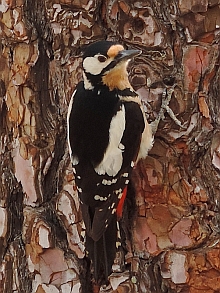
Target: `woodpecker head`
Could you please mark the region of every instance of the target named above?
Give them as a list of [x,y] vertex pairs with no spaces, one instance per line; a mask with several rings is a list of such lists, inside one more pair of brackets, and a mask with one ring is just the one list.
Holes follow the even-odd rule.
[[117,89],[122,90],[131,87],[128,80],[127,67],[128,63],[131,58],[140,54],[142,52],[139,50],[125,50],[123,46],[114,42],[106,41],[99,41],[88,46],[84,53],[83,58],[83,69],[84,85],[86,89],[92,90],[97,86],[104,85],[108,86],[110,90]]

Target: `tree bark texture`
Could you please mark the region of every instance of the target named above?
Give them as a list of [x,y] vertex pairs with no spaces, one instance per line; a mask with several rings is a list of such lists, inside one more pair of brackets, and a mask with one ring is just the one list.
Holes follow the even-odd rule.
[[89,292],[86,270],[87,263],[84,259],[84,251],[80,236],[83,226],[66,141],[66,117],[68,104],[76,84],[81,78],[81,50],[86,44],[103,39],[115,40],[127,47],[142,49],[142,53],[129,67],[131,82],[142,98],[148,119],[154,125],[159,114],[163,117],[156,129],[154,145],[147,159],[139,164],[133,172],[136,207],[132,212],[133,216],[130,229],[131,237],[126,241],[127,249],[126,259],[131,265],[130,274],[126,270],[111,277],[111,289],[107,292],[192,293],[220,293],[220,245],[219,241],[220,213],[220,97],[219,41],[220,37],[220,0],[157,0],[153,1],[99,0],[0,0],[0,34],[1,38],[0,57],[0,287],[0,293],[66,293]]

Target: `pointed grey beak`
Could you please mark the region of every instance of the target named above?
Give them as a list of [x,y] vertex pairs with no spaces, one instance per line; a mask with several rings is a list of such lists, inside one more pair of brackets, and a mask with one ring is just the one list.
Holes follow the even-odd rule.
[[115,58],[116,61],[117,59],[117,63],[118,62],[130,59],[141,54],[143,52],[140,50],[135,50],[131,49],[133,50],[125,50],[119,51],[118,55]]

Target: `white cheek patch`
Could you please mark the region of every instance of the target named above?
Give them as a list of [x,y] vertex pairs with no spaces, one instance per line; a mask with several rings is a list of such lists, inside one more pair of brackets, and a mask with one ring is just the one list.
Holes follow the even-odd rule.
[[107,148],[103,159],[99,165],[95,168],[95,170],[99,175],[103,175],[107,173],[110,176],[115,176],[120,171],[123,161],[123,155],[122,157],[123,150],[119,147],[125,128],[125,109],[123,104],[121,108],[113,118],[110,124],[109,135],[109,143]]
[[83,67],[85,71],[86,72],[92,74],[92,75],[96,75],[100,74],[102,70],[106,67],[112,62],[113,58],[108,58],[105,62],[101,62],[96,58],[100,55],[99,54],[92,57],[86,57],[83,62]]

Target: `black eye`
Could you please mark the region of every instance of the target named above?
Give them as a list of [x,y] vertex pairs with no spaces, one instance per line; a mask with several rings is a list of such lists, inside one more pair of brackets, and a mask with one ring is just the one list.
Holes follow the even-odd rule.
[[105,62],[107,58],[108,57],[102,56],[104,55],[99,55],[98,58],[99,62]]

